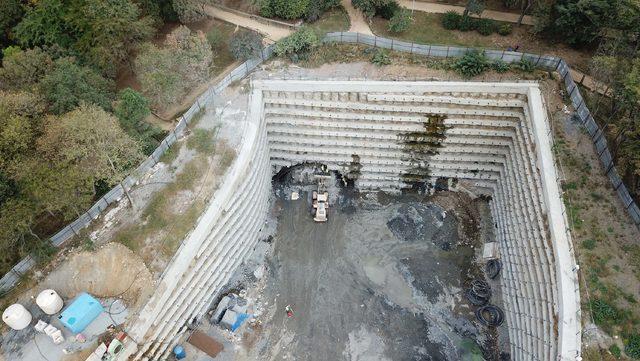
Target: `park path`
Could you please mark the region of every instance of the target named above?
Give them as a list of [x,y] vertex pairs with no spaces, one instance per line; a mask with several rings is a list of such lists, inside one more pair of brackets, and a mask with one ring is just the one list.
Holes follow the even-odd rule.
[[221,20],[246,28],[256,31],[263,34],[269,39],[273,41],[276,41],[290,35],[293,31],[282,26],[271,25],[251,18],[249,15],[241,15],[237,13],[225,10],[221,8],[207,5],[205,8],[205,12],[212,17]]
[[[413,9],[417,11],[421,11],[429,13],[445,13],[449,11],[454,11],[461,14],[463,13],[465,8],[461,6],[450,5],[410,0],[398,0],[399,4],[409,9]],[[498,21],[517,23],[519,16],[519,14],[510,13],[490,10],[486,10],[482,12],[481,17]],[[534,21],[533,17],[526,15],[523,19],[522,23],[526,25],[533,25]]]
[[351,0],[342,0],[341,4],[347,12],[350,19],[350,27],[349,32],[355,32],[370,35],[374,35],[369,26],[368,22],[363,13],[359,10],[353,7]]

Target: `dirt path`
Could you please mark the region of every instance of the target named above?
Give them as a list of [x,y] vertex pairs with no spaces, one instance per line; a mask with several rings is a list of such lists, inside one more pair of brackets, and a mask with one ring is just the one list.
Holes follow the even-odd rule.
[[[464,13],[464,7],[451,5],[431,3],[411,0],[398,0],[399,4],[409,9],[431,13],[445,13],[449,11],[455,11],[459,13]],[[482,11],[482,18],[486,18],[506,22],[517,23],[519,16],[518,14],[489,10]],[[533,25],[534,21],[533,17],[527,15],[523,19],[522,23],[526,25]]]
[[287,36],[292,33],[292,31],[283,27],[265,24],[256,20],[243,16],[215,7],[209,6],[205,6],[205,10],[207,14],[215,18],[253,30],[262,33],[269,39],[273,41],[276,41]]
[[374,35],[369,26],[368,23],[363,14],[360,10],[354,8],[350,0],[342,0],[341,3],[347,12],[350,19],[350,32],[356,32],[369,35]]

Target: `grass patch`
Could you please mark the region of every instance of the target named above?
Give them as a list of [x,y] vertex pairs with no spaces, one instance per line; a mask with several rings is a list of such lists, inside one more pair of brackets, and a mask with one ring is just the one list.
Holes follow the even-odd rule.
[[136,223],[123,228],[113,236],[114,240],[121,243],[136,252],[145,247],[147,241],[153,237],[154,248],[166,256],[172,255],[189,230],[193,227],[197,218],[204,208],[205,202],[202,198],[197,199],[184,207],[181,207],[182,211],[176,211],[176,203],[180,198],[180,192],[193,189],[198,179],[202,178],[207,168],[206,159],[202,157],[197,157],[185,165],[182,171],[176,175],[176,179],[161,190],[156,192],[142,213],[142,222]]
[[162,162],[166,164],[171,164],[178,157],[180,148],[180,143],[176,142],[166,150],[160,158],[160,162]]
[[187,140],[186,144],[188,149],[195,149],[197,153],[203,154],[207,154],[212,152],[214,148],[214,138],[215,132],[214,130],[204,129],[199,128],[194,130],[190,137]]
[[592,250],[595,249],[597,243],[595,239],[587,239],[582,241],[582,247],[588,250]]
[[322,14],[322,15],[318,20],[310,24],[309,26],[321,39],[326,33],[333,32],[348,31],[350,27],[350,19],[345,9],[341,5]]
[[213,20],[212,22],[212,26],[207,32],[207,38],[217,38],[212,47],[214,55],[212,66],[212,76],[215,76],[219,74],[227,67],[235,62],[236,60],[229,49],[229,42],[236,29],[235,25],[223,21]]
[[[476,33],[447,30],[442,25],[442,18],[445,14],[435,14],[416,11],[413,15],[413,20],[407,31],[400,33],[394,33],[390,31],[388,25],[389,21],[378,17],[373,18],[371,28],[374,33],[379,36],[398,39],[411,42],[426,44],[440,44],[495,48],[496,44],[491,37],[481,35]],[[495,22],[496,26],[501,26],[502,22]]]

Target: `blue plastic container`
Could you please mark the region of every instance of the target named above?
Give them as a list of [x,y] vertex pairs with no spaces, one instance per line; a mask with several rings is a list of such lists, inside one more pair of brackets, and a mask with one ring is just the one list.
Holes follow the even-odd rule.
[[176,345],[173,350],[175,357],[178,360],[184,359],[186,357],[186,353],[183,347],[179,345]]
[[81,293],[58,317],[61,323],[72,332],[75,334],[82,332],[88,325],[104,311],[103,307],[97,299],[86,293]]

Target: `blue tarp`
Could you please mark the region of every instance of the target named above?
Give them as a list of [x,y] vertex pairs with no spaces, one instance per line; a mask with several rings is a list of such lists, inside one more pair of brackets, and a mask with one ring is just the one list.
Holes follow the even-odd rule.
[[61,314],[58,318],[62,324],[74,333],[80,333],[96,318],[105,310],[97,299],[86,293],[81,293]]
[[231,328],[232,332],[235,332],[250,315],[246,313],[242,313],[238,315],[235,322],[232,326]]

